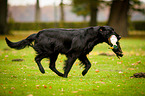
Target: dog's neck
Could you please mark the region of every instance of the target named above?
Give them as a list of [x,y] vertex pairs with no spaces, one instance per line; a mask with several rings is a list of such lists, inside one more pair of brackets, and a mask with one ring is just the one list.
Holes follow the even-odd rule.
[[95,45],[96,45],[100,43],[106,42],[107,43],[105,39],[99,34],[98,34],[96,39],[95,40]]

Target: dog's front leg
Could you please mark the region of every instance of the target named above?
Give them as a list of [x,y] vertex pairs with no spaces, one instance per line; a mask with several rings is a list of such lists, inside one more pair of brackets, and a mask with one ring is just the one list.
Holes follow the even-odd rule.
[[78,58],[68,57],[67,62],[66,60],[66,64],[64,68],[64,76],[62,77],[67,78],[68,74],[69,73],[71,68],[73,64],[76,60]]
[[83,72],[82,73],[83,76],[87,73],[91,66],[91,64],[87,57],[85,56],[87,55],[81,55],[79,58],[79,59],[85,66],[85,68]]
[[56,69],[55,64],[58,54],[54,54],[54,55],[50,57],[50,63],[49,68],[59,76],[63,77],[63,74]]

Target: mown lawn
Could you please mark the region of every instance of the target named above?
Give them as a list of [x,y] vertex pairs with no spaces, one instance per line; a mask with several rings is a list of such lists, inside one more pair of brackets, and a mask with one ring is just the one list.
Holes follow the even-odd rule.
[[[145,39],[124,38],[120,41],[124,55],[120,60],[115,56],[108,56],[98,55],[101,53],[114,54],[108,47],[110,47],[105,43],[97,45],[94,49],[88,56],[88,57],[92,64],[90,71],[88,72],[86,76],[82,76],[81,73],[83,71],[83,67],[80,67],[78,59],[75,63],[69,74],[69,78],[63,78],[58,76],[49,69],[49,60],[45,59],[41,62],[44,67],[46,72],[45,74],[41,74],[34,60],[36,54],[32,48],[26,48],[22,50],[18,50],[10,49],[6,44],[4,40],[4,36],[0,36],[0,96],[49,96],[53,95],[58,96],[62,95],[67,96],[145,96],[145,78],[130,78],[134,73],[145,72]],[[57,62],[57,69],[63,72],[63,64],[66,59],[65,55],[59,55]],[[8,36],[9,39],[13,41],[18,41],[27,36],[29,34],[34,32],[30,32],[26,34],[15,34],[12,36]],[[15,59],[21,59],[24,61],[11,61]]]

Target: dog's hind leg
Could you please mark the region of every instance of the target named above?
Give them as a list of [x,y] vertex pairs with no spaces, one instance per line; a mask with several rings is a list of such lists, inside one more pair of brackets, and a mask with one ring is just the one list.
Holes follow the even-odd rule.
[[76,60],[78,58],[72,57],[68,57],[68,61],[67,59],[66,64],[64,68],[64,76],[63,77],[67,78],[69,72],[73,64]]
[[50,63],[49,68],[57,74],[57,75],[62,77],[64,75],[58,71],[55,66],[55,64],[58,54],[54,54],[54,55],[50,57]]
[[42,65],[41,64],[41,60],[46,57],[44,54],[38,54],[35,58],[35,60],[38,66],[40,71],[42,72],[40,73],[45,73],[45,71]]
[[87,55],[81,55],[79,58],[79,59],[85,66],[85,68],[83,72],[82,73],[83,76],[87,73],[91,66],[91,64],[87,57],[85,56]]

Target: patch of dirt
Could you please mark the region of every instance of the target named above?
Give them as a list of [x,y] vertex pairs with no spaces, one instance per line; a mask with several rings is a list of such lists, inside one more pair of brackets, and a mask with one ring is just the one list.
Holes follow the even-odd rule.
[[140,73],[136,73],[132,76],[130,77],[133,78],[145,78],[145,73],[141,72]]
[[22,61],[24,61],[24,59],[12,59],[13,62]]
[[100,53],[99,55],[106,56],[115,56],[115,54],[104,53]]
[[12,49],[6,48],[2,49],[5,51],[10,51]]

